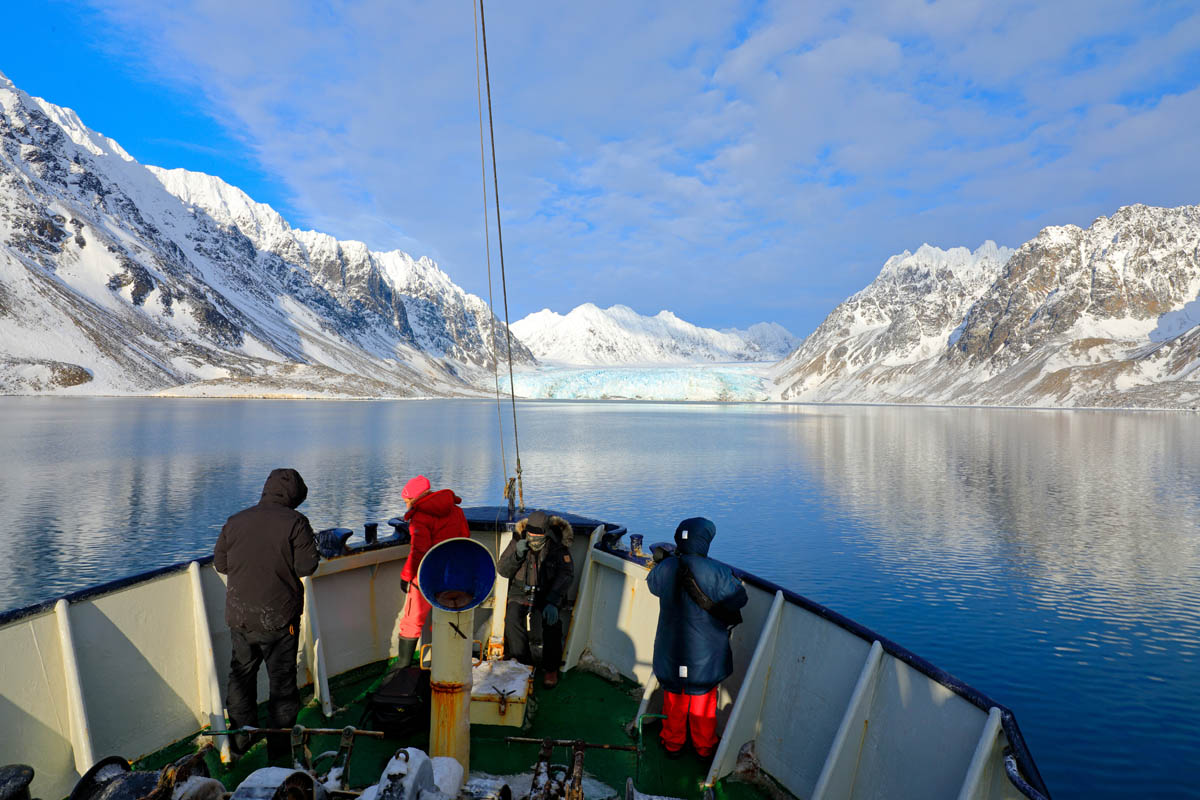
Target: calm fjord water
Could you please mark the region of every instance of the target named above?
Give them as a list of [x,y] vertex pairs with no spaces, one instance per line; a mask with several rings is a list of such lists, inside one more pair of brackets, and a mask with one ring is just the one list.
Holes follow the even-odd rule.
[[[713,555],[798,591],[873,628],[1013,708],[1054,797],[1200,797],[1200,418],[1190,414],[815,406],[577,403],[522,403],[517,407],[527,502],[624,523],[651,541],[669,538],[680,518],[702,514],[718,524]],[[97,583],[209,553],[226,516],[256,501],[267,471],[276,466],[295,466],[311,485],[306,511],[316,528],[385,520],[401,511],[400,489],[418,471],[458,491],[468,505],[499,504],[502,475],[496,404],[482,401],[355,402],[2,398],[0,402],[0,520],[0,610],[20,607]]]

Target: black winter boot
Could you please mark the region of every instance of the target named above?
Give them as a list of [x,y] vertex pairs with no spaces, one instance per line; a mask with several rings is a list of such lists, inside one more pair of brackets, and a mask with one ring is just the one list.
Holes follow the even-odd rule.
[[396,669],[404,669],[411,666],[414,654],[419,638],[406,638],[400,637],[398,640],[398,649]]

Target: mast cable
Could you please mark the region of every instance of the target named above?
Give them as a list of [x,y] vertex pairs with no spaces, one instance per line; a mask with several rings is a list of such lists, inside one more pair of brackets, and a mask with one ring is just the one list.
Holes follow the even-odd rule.
[[479,37],[475,34],[478,29],[478,8],[473,1],[473,12],[475,19],[473,27],[473,38],[475,50],[478,118],[479,122],[481,168],[481,183],[485,229],[485,250],[488,280],[488,305],[491,318],[491,340],[500,448],[504,481],[507,482],[507,471],[506,450],[503,431],[503,418],[500,394],[498,365],[499,357],[494,306],[492,273],[490,259],[490,229],[488,207],[485,149],[483,131],[482,102],[482,89],[480,83]]
[[520,510],[524,511],[522,472],[519,450],[519,443],[515,402],[515,384],[512,365],[512,337],[509,325],[506,280],[498,186],[498,175],[496,162],[494,128],[490,82],[490,72],[487,51],[484,0],[479,0],[479,19],[483,53],[484,72],[488,106],[488,117],[493,173],[493,179],[497,224],[497,233],[501,272],[503,301],[504,307],[508,365],[510,380],[510,394],[513,418],[517,489],[519,494]]

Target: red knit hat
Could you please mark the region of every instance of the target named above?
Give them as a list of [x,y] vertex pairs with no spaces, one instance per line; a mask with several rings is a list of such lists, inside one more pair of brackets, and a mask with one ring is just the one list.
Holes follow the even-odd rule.
[[407,482],[402,491],[402,499],[409,500],[416,499],[426,492],[430,491],[431,485],[428,479],[422,475],[418,475]]

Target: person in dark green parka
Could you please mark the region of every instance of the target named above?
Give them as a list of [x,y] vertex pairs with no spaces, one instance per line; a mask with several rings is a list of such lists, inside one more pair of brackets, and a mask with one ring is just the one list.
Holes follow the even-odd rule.
[[574,573],[570,551],[574,530],[564,518],[541,511],[535,511],[516,524],[514,536],[498,560],[497,572],[509,581],[504,633],[506,653],[524,664],[534,664],[531,639],[542,641],[543,686],[551,688],[557,685],[562,658],[564,621],[560,613],[569,601],[567,595]]

